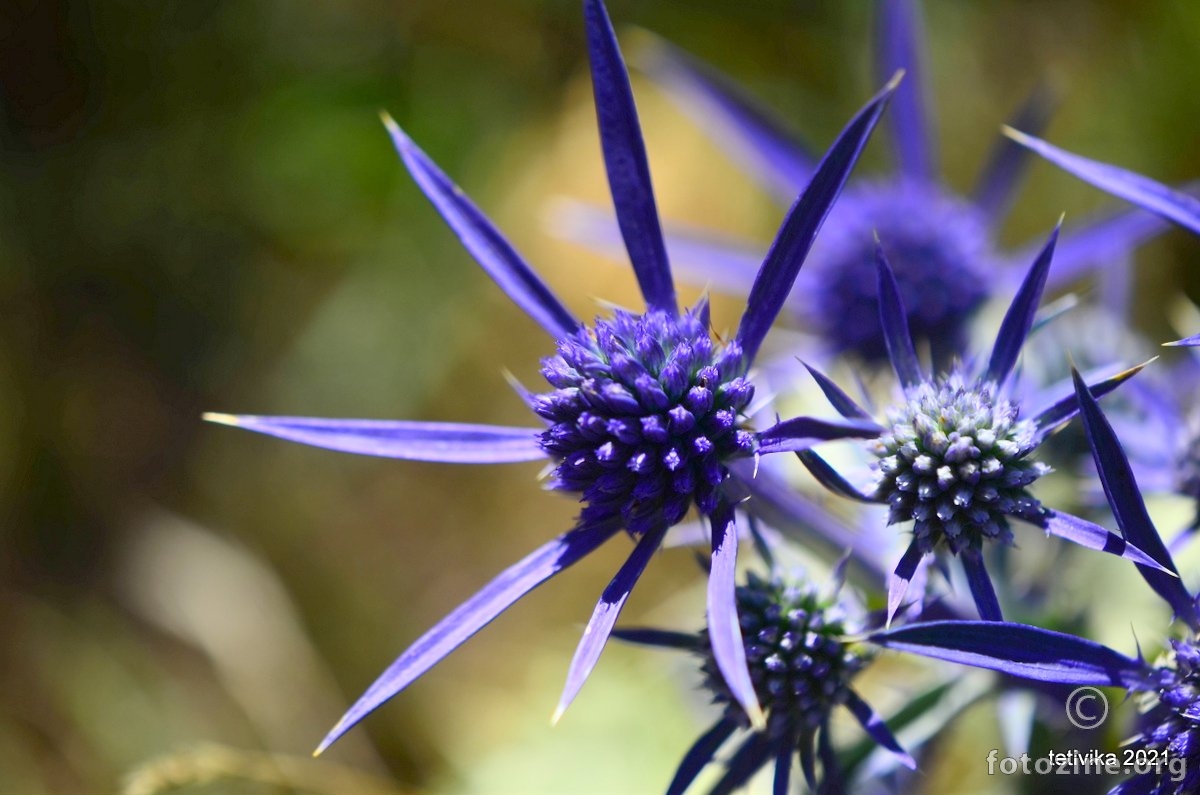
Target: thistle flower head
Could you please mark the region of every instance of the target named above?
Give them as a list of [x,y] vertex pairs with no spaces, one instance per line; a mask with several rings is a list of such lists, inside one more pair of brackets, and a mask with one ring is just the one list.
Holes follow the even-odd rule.
[[925,381],[906,391],[904,402],[887,411],[887,430],[872,445],[879,477],[874,496],[890,506],[889,523],[913,521],[916,541],[922,553],[931,553],[943,542],[955,554],[969,547],[979,550],[984,540],[1012,543],[1008,515],[1039,523],[1046,511],[1026,488],[1051,468],[1025,456],[1035,444],[1035,428],[1032,422],[1018,419],[1018,406],[998,394],[998,385],[987,381],[969,382],[959,370],[933,381]]
[[[1033,323],[1059,232],[1055,230],[1033,263],[1005,315],[985,366],[969,375],[961,366],[934,377],[927,375],[913,344],[898,283],[879,243],[876,248],[880,323],[892,366],[903,389],[903,401],[887,414],[887,425],[872,443],[879,479],[873,492],[859,491],[812,451],[800,452],[801,461],[830,490],[864,501],[890,505],[890,523],[913,521],[914,538],[896,566],[888,586],[888,619],[895,615],[922,558],[943,546],[961,558],[976,606],[985,620],[1002,620],[1000,604],[980,553],[985,538],[1011,543],[1010,517],[1024,520],[1078,544],[1157,566],[1154,560],[1122,538],[1089,521],[1045,508],[1025,490],[1050,469],[1028,457],[1052,431],[1080,410],[1078,394],[1060,398],[1028,420],[1021,420],[1011,381],[1020,352]],[[831,403],[845,417],[865,417],[868,413],[825,376],[810,368]],[[1136,369],[1120,373],[1095,385],[1096,394],[1105,394],[1135,373]]]
[[[740,638],[751,682],[766,721],[754,726],[741,698],[732,691],[721,671],[712,643],[712,623],[698,634],[652,629],[617,629],[616,636],[641,644],[689,651],[700,657],[703,686],[722,709],[721,718],[699,738],[683,758],[667,793],[681,795],[732,736],[741,730],[743,737],[725,761],[725,772],[711,792],[731,792],[745,785],[758,770],[774,761],[775,792],[789,792],[789,780],[797,756],[810,789],[833,792],[844,790],[843,774],[828,726],[833,709],[845,706],[875,743],[893,753],[900,763],[915,770],[915,761],[903,750],[884,722],[852,687],[852,680],[872,661],[873,653],[866,645],[848,638],[866,629],[862,607],[850,597],[840,593],[843,574],[839,566],[832,592],[819,590],[802,576],[773,574],[768,578],[749,573],[744,583],[736,588],[736,603],[740,626]],[[817,759],[822,764],[822,779],[818,784]]]
[[717,488],[729,476],[723,462],[731,458],[753,454],[756,444],[752,433],[739,427],[755,389],[741,376],[745,369],[741,346],[735,341],[715,344],[710,335],[704,305],[677,317],[655,309],[640,316],[621,311],[559,341],[557,355],[544,359],[542,372],[554,390],[534,398],[535,411],[552,424],[541,436],[542,449],[559,463],[554,474],[554,488],[582,493],[584,522],[595,523],[616,517],[634,534],[678,523],[694,500],[706,515],[716,508]]
[[709,630],[715,657],[731,691],[756,723],[762,718],[742,652],[734,600],[738,534],[733,503],[718,488],[731,474],[724,464],[734,456],[803,450],[823,440],[873,435],[874,423],[838,423],[797,417],[754,435],[739,426],[754,392],[744,377],[778,315],[819,230],[899,82],[899,74],[854,117],[813,171],[813,178],[787,214],[756,275],[733,341],[722,345],[711,340],[707,304],[681,314],[661,228],[631,85],[613,26],[602,0],[583,0],[586,35],[603,160],[622,237],[645,304],[644,314],[619,312],[586,328],[558,299],[497,228],[390,117],[383,118],[401,158],[419,186],[475,259],[508,296],[556,341],[557,353],[541,363],[552,390],[537,396],[521,392],[546,428],[509,427],[466,423],[211,415],[209,419],[308,444],[355,453],[428,461],[481,464],[550,459],[556,465],[553,487],[580,493],[585,504],[579,522],[510,566],[427,632],[395,660],[331,730],[318,750],[324,749],[375,708],[406,687],[531,590],[574,564],[624,529],[637,541],[597,602],[571,664],[556,715],[565,711],[593,670],[625,602],[669,530],[695,502],[712,526],[712,548],[708,582]]
[[977,207],[935,186],[902,179],[857,184],[835,211],[814,255],[813,287],[806,304],[824,338],[837,351],[851,351],[869,362],[886,363],[887,347],[879,321],[875,277],[876,270],[873,234],[877,233],[894,268],[910,330],[917,339],[929,340],[945,351],[962,351],[969,319],[989,294],[989,275],[998,259],[992,247],[987,219]]
[[1151,674],[1147,689],[1139,692],[1139,703],[1142,710],[1141,731],[1129,742],[1134,748],[1151,752],[1153,759],[1160,759],[1164,762],[1145,774],[1145,786],[1140,790],[1155,795],[1194,792],[1200,787],[1200,647],[1194,639],[1171,639],[1171,648]]
[[[736,597],[747,662],[756,693],[767,717],[767,735],[773,739],[790,739],[794,744],[801,735],[811,734],[824,724],[833,708],[846,702],[850,692],[849,683],[872,659],[864,646],[846,641],[846,636],[862,630],[836,598],[820,594],[816,588],[801,581],[774,576],[767,580],[750,572],[746,584],[737,587]],[[728,715],[744,724],[746,720],[743,710],[731,694],[712,657],[705,632],[700,633],[705,686],[713,695],[714,701],[725,706]]]

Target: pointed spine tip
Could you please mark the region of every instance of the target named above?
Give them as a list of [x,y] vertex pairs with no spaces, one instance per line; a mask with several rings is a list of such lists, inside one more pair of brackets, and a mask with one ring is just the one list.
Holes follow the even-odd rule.
[[901,69],[897,69],[884,88],[889,91],[894,91],[901,83],[906,74],[906,70],[902,68]]
[[241,418],[235,415],[213,412],[204,412],[201,416],[202,421],[237,427],[242,424]]
[[551,715],[550,722],[551,727],[556,727],[566,711],[566,705],[559,704]]
[[319,744],[312,753],[312,758],[317,758],[322,754],[349,729],[344,718],[335,725]]
[[1002,134],[1020,144],[1026,144],[1032,141],[1032,137],[1004,123],[1001,127]]

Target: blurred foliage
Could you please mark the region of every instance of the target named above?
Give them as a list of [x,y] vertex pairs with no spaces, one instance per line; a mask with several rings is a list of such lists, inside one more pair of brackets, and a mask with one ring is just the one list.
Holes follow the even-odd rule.
[[[548,237],[540,224],[554,195],[604,199],[577,3],[552,0],[279,2],[15,0],[0,13],[0,793],[150,792],[604,792],[660,790],[705,717],[683,688],[687,662],[614,648],[561,726],[546,723],[581,623],[624,551],[609,548],[527,600],[315,763],[303,759],[344,707],[405,644],[503,567],[568,524],[570,502],[538,493],[535,467],[461,468],[371,460],[307,450],[199,424],[201,410],[518,422],[524,413],[502,370],[533,384],[546,341],[470,262],[398,165],[376,116],[386,108],[504,227],[572,307],[587,315],[595,297],[634,303],[628,273]],[[1056,81],[1065,100],[1049,138],[1066,147],[1176,183],[1200,175],[1195,54],[1200,48],[1200,6],[1190,2],[929,3],[926,9],[943,165],[955,185],[969,186],[1005,116],[1040,79]],[[611,2],[624,41],[635,25],[658,32],[736,76],[812,141],[824,144],[870,91],[868,5],[836,2]],[[781,213],[647,82],[635,81],[665,215],[767,240]],[[631,602],[629,618],[693,627],[699,619],[695,567],[686,553],[664,553]],[[1169,336],[1160,301],[1185,283],[1196,297],[1195,242],[1176,232],[1138,258],[1141,317],[1153,337]],[[1015,241],[1106,202],[1092,189],[1036,164],[1008,230]],[[952,757],[934,783],[961,769],[978,778],[984,761]],[[876,144],[864,168],[885,162]]]

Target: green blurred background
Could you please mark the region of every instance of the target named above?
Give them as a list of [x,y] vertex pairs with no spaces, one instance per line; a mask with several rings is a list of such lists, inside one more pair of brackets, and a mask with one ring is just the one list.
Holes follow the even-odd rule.
[[[344,709],[403,647],[502,568],[569,525],[575,506],[538,488],[538,466],[454,467],[370,459],[308,449],[199,422],[202,410],[523,423],[526,411],[504,381],[505,369],[533,386],[547,340],[472,263],[400,167],[376,115],[385,108],[498,222],[572,308],[589,317],[598,298],[636,304],[629,272],[549,236],[545,218],[556,196],[605,200],[577,2],[417,0],[80,2],[13,0],[0,10],[0,792],[660,792],[708,713],[687,689],[689,661],[613,647],[573,708],[555,729],[547,722],[581,625],[625,550],[618,541],[528,598],[315,762],[307,754]],[[925,4],[942,164],[952,184],[968,189],[1007,114],[1041,78],[1060,86],[1063,106],[1046,136],[1065,147],[1175,183],[1200,176],[1200,5],[1189,2],[934,2]],[[821,147],[871,92],[867,3],[697,0],[613,3],[609,7],[629,53],[648,28],[730,72]],[[634,77],[662,210],[667,217],[768,240],[782,212],[647,81]],[[663,553],[633,597],[627,620],[696,628],[703,611],[699,576],[688,553]],[[1019,242],[1108,202],[1094,190],[1036,163],[1003,236]],[[1175,231],[1138,256],[1139,319],[1156,340],[1171,335],[1160,301],[1195,278],[1196,242]],[[983,756],[947,762],[949,781],[978,780]],[[887,148],[873,144],[859,173],[887,164]],[[733,304],[718,304],[718,326],[736,323]]]

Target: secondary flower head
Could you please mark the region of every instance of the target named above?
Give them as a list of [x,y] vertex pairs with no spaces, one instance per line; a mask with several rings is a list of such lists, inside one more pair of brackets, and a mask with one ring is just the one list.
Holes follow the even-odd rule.
[[992,247],[987,216],[977,207],[933,184],[908,179],[860,181],[849,189],[844,201],[833,210],[829,224],[814,250],[811,288],[797,295],[822,338],[836,352],[848,351],[872,361],[886,361],[887,350],[878,323],[878,305],[874,286],[876,269],[873,236],[878,233],[897,276],[913,335],[939,345],[945,359],[964,347],[968,321],[988,294],[998,256]]
[[[902,388],[903,398],[888,411],[884,431],[871,444],[880,478],[872,491],[861,492],[811,450],[797,455],[822,484],[847,497],[889,505],[889,524],[912,523],[913,539],[896,566],[889,585],[888,617],[897,612],[921,559],[944,549],[961,560],[980,616],[1000,621],[1002,611],[983,559],[984,542],[1012,543],[1011,519],[1022,520],[1075,543],[1153,564],[1151,559],[1123,539],[1088,521],[1044,507],[1026,488],[1050,469],[1032,456],[1037,447],[1055,429],[1079,410],[1073,393],[1056,400],[1028,419],[1021,417],[1022,397],[1014,386],[1012,376],[1020,351],[1032,326],[1057,239],[1057,228],[1030,268],[1004,318],[989,357],[981,369],[958,366],[939,376],[927,374],[915,351],[897,281],[880,245],[877,249],[879,312],[889,358]],[[825,376],[809,368],[834,407],[846,418],[866,418],[867,412]],[[1136,372],[1134,368],[1098,383],[1098,394],[1107,393]]]
[[803,450],[823,440],[875,435],[875,423],[792,419],[755,434],[742,425],[753,390],[745,378],[826,216],[900,79],[899,75],[854,117],[816,168],[813,177],[789,211],[754,280],[736,335],[724,345],[713,341],[706,302],[681,314],[665,249],[631,87],[612,26],[601,0],[584,0],[587,35],[602,154],[625,247],[646,304],[645,313],[619,312],[588,327],[576,320],[484,214],[389,117],[384,120],[398,152],[416,182],[477,261],[509,297],[556,340],[557,353],[542,362],[551,392],[523,397],[548,428],[517,428],[449,423],[212,415],[208,419],[311,445],[355,453],[437,462],[492,463],[549,459],[556,465],[552,486],[579,494],[584,507],[575,526],[507,569],[418,640],[383,673],[326,737],[319,751],[413,681],[527,593],[625,529],[635,542],[633,551],[601,595],[570,666],[557,715],[569,705],[592,670],[631,591],[668,530],[694,502],[712,527],[712,552],[708,591],[709,630],[715,658],[730,689],[756,723],[762,716],[742,651],[734,601],[737,536],[733,504],[747,489],[725,493],[734,459],[775,452]]
[[1200,645],[1193,639],[1170,639],[1171,650],[1159,664],[1142,699],[1145,711],[1140,721],[1141,729],[1127,744],[1133,748],[1150,752],[1149,758],[1163,760],[1156,770],[1148,770],[1117,790],[1122,793],[1138,792],[1159,795],[1196,792],[1200,787]]
[[874,496],[890,505],[889,524],[913,520],[915,542],[923,554],[930,554],[943,544],[956,554],[968,549],[979,551],[985,539],[1010,544],[1013,538],[1007,517],[1012,516],[1038,524],[1046,511],[1026,488],[1050,468],[1026,455],[1034,445],[1036,427],[1032,421],[1018,419],[1018,405],[999,395],[999,387],[991,382],[971,383],[959,369],[932,381],[925,381],[907,391],[905,402],[889,410],[887,431],[872,445],[880,475]]
[[[751,572],[736,592],[742,639],[752,681],[766,718],[765,726],[753,729],[747,714],[721,675],[706,629],[696,635],[648,629],[617,630],[618,637],[647,645],[688,650],[699,657],[704,687],[722,710],[722,717],[688,750],[668,790],[668,795],[684,792],[730,737],[740,730],[749,731],[727,762],[727,770],[712,792],[729,792],[744,785],[762,766],[774,761],[775,792],[787,792],[794,760],[798,757],[809,786],[818,791],[839,791],[841,775],[829,732],[831,713],[844,705],[877,743],[893,752],[908,767],[916,766],[882,721],[851,686],[853,679],[872,661],[871,648],[850,638],[865,628],[862,607],[841,593],[841,575],[839,570],[832,593],[825,593],[802,577],[773,575],[767,579]],[[818,789],[817,758],[823,767],[822,785],[829,789]]]
[[1072,376],[1085,430],[1102,485],[1123,535],[1152,556],[1152,565],[1138,564],[1138,572],[1188,629],[1185,638],[1169,640],[1170,652],[1155,665],[1140,657],[1129,657],[1092,641],[1023,624],[951,621],[917,624],[870,634],[869,639],[876,644],[933,658],[1000,671],[1013,676],[1075,686],[1118,686],[1138,694],[1145,708],[1139,731],[1127,744],[1134,749],[1155,753],[1136,757],[1144,769],[1112,790],[1112,795],[1184,795],[1200,788],[1200,642],[1200,613],[1196,599],[1182,583],[1176,565],[1148,515],[1127,456],[1090,390],[1076,371]]
[[[867,649],[844,639],[862,630],[861,622],[850,619],[836,595],[824,597],[815,586],[774,576],[767,580],[751,572],[745,584],[737,587],[736,595],[741,629],[750,674],[767,719],[766,734],[770,739],[791,740],[815,731],[826,723],[831,709],[846,702],[850,695],[850,681],[870,662]],[[718,670],[706,632],[702,632],[700,648],[705,684],[727,715],[748,728],[750,722]]]
[[[984,301],[1016,285],[1032,251],[1000,252],[996,236],[1025,168],[1024,150],[1010,139],[1001,138],[971,195],[961,195],[939,178],[930,99],[925,86],[922,18],[917,0],[878,0],[875,66],[880,75],[903,69],[909,74],[896,94],[889,117],[897,170],[891,176],[851,182],[834,210],[789,303],[804,325],[815,330],[832,353],[850,353],[871,364],[885,364],[887,350],[871,287],[874,262],[872,231],[877,231],[895,273],[912,335],[929,345],[936,363],[943,367],[962,354],[969,324]],[[786,202],[811,178],[815,159],[784,123],[764,110],[729,78],[673,46],[660,42],[645,60],[648,72],[683,101],[683,107],[765,186]],[[1153,216],[1136,210],[1099,217],[1062,236],[1051,286],[1067,285],[1095,267],[1109,265],[1167,226]],[[676,262],[699,282],[740,293],[760,259],[757,245],[680,230],[669,235],[666,243]],[[613,249],[610,220],[582,206],[562,215],[556,231],[588,244]],[[1054,101],[1045,89],[1035,91],[1013,119],[1014,125],[1037,130],[1048,121]]]

